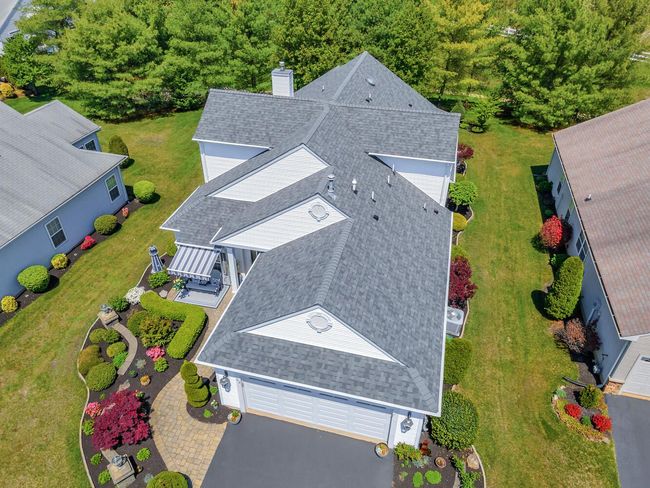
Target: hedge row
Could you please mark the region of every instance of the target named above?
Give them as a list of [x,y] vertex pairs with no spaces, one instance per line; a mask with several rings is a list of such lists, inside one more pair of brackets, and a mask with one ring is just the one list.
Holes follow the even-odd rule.
[[184,304],[163,299],[151,290],[142,295],[140,302],[144,309],[156,315],[176,321],[184,321],[167,347],[167,353],[172,357],[178,359],[182,359],[190,350],[199,336],[205,324],[207,317],[204,311],[199,307],[194,305]]

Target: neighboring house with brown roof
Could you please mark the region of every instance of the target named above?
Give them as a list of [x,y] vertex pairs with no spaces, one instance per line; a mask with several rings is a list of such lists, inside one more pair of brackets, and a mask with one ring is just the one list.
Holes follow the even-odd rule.
[[622,392],[650,397],[650,302],[647,297],[650,289],[650,99],[560,131],[554,137],[556,147],[548,172],[558,215],[568,221],[573,228],[573,235],[567,246],[569,254],[581,256],[585,265],[581,305],[584,320],[596,324],[602,344],[595,356],[603,380],[621,384]]

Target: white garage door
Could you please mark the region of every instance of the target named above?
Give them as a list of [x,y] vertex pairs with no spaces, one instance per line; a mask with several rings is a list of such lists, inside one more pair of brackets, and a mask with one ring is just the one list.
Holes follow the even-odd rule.
[[645,356],[641,356],[634,365],[621,389],[622,392],[630,393],[650,397],[650,357]]
[[388,436],[392,413],[389,409],[379,406],[283,384],[251,378],[246,378],[243,383],[244,396],[247,409],[251,409],[297,420],[318,426],[348,432],[377,440],[386,440]]

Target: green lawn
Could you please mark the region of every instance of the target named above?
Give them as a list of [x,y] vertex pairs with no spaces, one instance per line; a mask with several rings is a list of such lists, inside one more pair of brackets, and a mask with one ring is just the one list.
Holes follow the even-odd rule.
[[476,216],[460,240],[470,254],[475,280],[479,287],[471,306],[466,335],[473,343],[475,352],[472,366],[462,388],[476,404],[480,414],[480,434],[476,444],[486,468],[489,486],[537,487],[541,486],[610,487],[619,485],[612,445],[589,443],[577,434],[570,433],[556,419],[549,404],[552,391],[559,385],[562,375],[577,376],[577,370],[564,351],[557,349],[549,332],[549,322],[539,315],[530,295],[552,279],[546,256],[533,249],[529,240],[539,230],[541,219],[532,176],[533,167],[548,164],[552,151],[552,137],[496,123],[486,135],[461,132],[461,140],[475,147],[475,158],[470,161],[468,177],[479,185],[480,199],[474,206]]
[[[58,287],[41,298],[0,328],[0,458],[2,462],[2,486],[29,487],[61,486],[66,488],[87,487],[88,483],[80,455],[78,439],[79,420],[86,396],[85,388],[75,373],[76,355],[98,308],[111,295],[122,294],[136,283],[149,260],[146,248],[153,243],[163,249],[173,236],[157,229],[163,221],[202,181],[198,147],[191,139],[199,118],[200,112],[191,112],[117,125],[104,124],[99,136],[105,147],[110,136],[118,132],[128,145],[135,164],[123,172],[125,183],[129,185],[144,177],[156,183],[161,199],[154,204],[144,207],[132,214],[118,233],[85,254],[62,279]],[[26,99],[11,101],[18,110],[25,111],[37,105]]]

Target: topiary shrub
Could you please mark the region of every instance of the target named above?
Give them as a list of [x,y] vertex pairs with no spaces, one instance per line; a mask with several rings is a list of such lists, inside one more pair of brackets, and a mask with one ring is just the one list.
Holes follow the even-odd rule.
[[560,320],[570,317],[574,312],[580,296],[582,285],[584,266],[579,257],[575,256],[571,256],[563,263],[558,271],[557,276],[549,292],[546,297],[545,311],[550,317]]
[[143,320],[150,316],[149,312],[142,310],[144,311],[139,311],[132,314],[129,318],[127,323],[127,327],[135,337],[140,337],[140,325]]
[[171,320],[150,314],[150,315],[141,321],[139,326],[140,330],[140,337],[142,344],[146,347],[167,345],[170,342],[174,333]]
[[65,254],[61,253],[54,255],[51,259],[51,266],[55,269],[63,269],[67,267],[69,263],[69,259],[68,258]]
[[453,260],[458,257],[460,257],[465,258],[468,262],[469,260],[469,256],[467,252],[462,246],[458,245],[452,245],[451,250],[451,259]]
[[133,191],[135,196],[140,202],[145,203],[151,202],[155,196],[155,185],[151,182],[146,180],[142,180],[137,182],[133,186]]
[[109,358],[113,358],[114,357],[118,354],[122,352],[127,350],[127,346],[126,343],[122,342],[117,342],[108,346],[107,350],[106,348],[106,353]]
[[94,344],[98,344],[105,341],[107,330],[108,329],[102,328],[98,328],[90,332],[89,336],[89,340]]
[[169,282],[170,278],[168,274],[165,270],[160,271],[149,275],[148,280],[150,287],[154,289],[162,286]]
[[476,409],[472,402],[459,393],[452,391],[448,391],[443,394],[442,405],[442,412],[440,417],[431,417],[430,421],[431,431],[431,436],[435,442],[450,449],[456,449],[460,450],[468,448],[472,445],[476,437],[478,429],[478,414]]
[[472,355],[472,349],[471,342],[466,339],[460,338],[456,338],[447,342],[445,348],[444,383],[451,385],[459,384],[463,379],[471,361]]
[[47,290],[50,280],[50,276],[46,267],[41,265],[34,265],[24,269],[18,274],[17,279],[20,285],[27,289],[29,291],[36,293],[41,293]]
[[473,182],[465,180],[451,183],[449,187],[449,199],[457,206],[469,206],[475,201],[478,196],[478,191],[477,187]]
[[603,392],[599,388],[594,385],[587,385],[584,389],[579,392],[578,399],[579,404],[583,407],[588,409],[595,408],[599,407],[602,403],[603,396]]
[[109,235],[113,233],[116,229],[118,224],[117,217],[113,215],[106,214],[99,217],[95,219],[94,223],[94,227],[96,231],[100,234],[105,235]]
[[455,232],[460,232],[466,229],[468,222],[466,218],[461,214],[454,211],[453,216],[452,227]]
[[164,471],[158,474],[147,484],[146,488],[188,488],[188,483],[184,476],[178,472]]
[[91,368],[99,364],[104,362],[101,356],[100,349],[98,345],[89,345],[81,351],[78,356],[77,363],[78,370],[81,375],[86,376]]
[[121,312],[127,310],[130,305],[126,298],[122,296],[113,296],[108,300],[108,304],[109,304],[111,308],[117,312]]
[[188,403],[193,407],[202,407],[208,402],[209,396],[209,391],[202,378],[198,374],[196,364],[186,361],[185,360],[180,370],[181,376],[185,382],[184,387]]
[[18,308],[18,303],[15,297],[8,295],[4,296],[0,302],[0,309],[2,312],[9,313],[15,312]]
[[114,365],[106,362],[102,362],[90,368],[86,377],[86,383],[88,388],[92,391],[101,391],[111,386],[115,380],[117,375],[116,369]]

